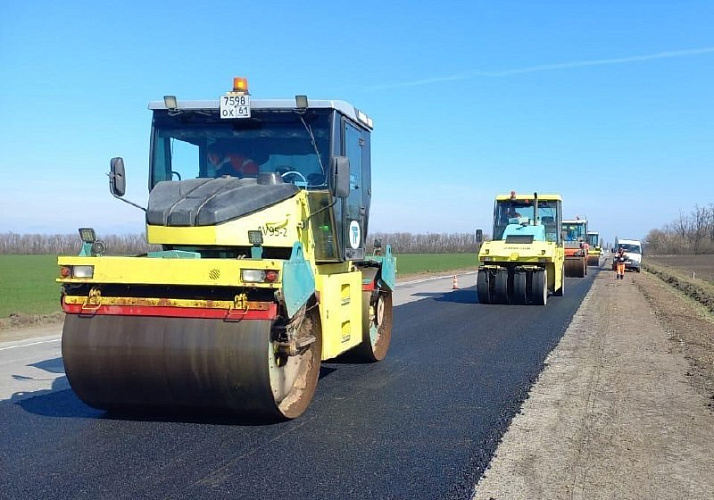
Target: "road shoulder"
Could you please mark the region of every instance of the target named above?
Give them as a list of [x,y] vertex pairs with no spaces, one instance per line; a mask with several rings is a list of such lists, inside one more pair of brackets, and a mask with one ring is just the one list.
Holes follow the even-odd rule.
[[684,353],[672,348],[671,336],[635,282],[644,278],[628,272],[625,280],[614,280],[611,272],[603,270],[597,277],[561,342],[546,360],[546,366],[518,415],[513,420],[484,476],[476,488],[474,498],[479,500],[548,498],[594,499],[708,498],[714,488],[714,454],[710,451],[714,437],[714,414],[705,393],[690,382],[691,367]]

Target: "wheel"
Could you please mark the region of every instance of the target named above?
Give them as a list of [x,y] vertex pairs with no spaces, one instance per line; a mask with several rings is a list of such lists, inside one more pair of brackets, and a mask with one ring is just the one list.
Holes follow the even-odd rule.
[[298,417],[305,411],[313,397],[319,375],[322,346],[321,324],[318,307],[299,312],[295,319],[300,321],[294,330],[294,337],[299,348],[289,356],[278,339],[285,329],[275,329],[273,320],[224,321],[214,319],[100,315],[89,317],[67,314],[62,339],[62,355],[68,381],[78,397],[88,405],[104,410],[177,410],[225,411],[242,416],[259,416],[271,419],[289,419]]
[[510,296],[508,286],[508,278],[509,274],[507,269],[501,269],[496,273],[495,278],[495,282],[494,286],[495,292],[495,302],[497,303],[506,304],[510,303]]
[[392,307],[392,291],[378,290],[373,292],[367,291],[363,292],[362,321],[363,342],[355,349],[360,358],[366,361],[381,361],[386,355],[390,344],[393,312]]
[[513,303],[518,304],[527,304],[527,271],[515,271],[513,278],[513,292],[512,299]]
[[547,302],[548,291],[547,286],[547,272],[545,268],[541,271],[534,271],[532,274],[532,282],[531,286],[532,292],[533,303],[537,305],[545,305]]
[[483,304],[492,304],[492,297],[490,289],[490,277],[488,269],[479,269],[477,276],[477,294],[479,302]]

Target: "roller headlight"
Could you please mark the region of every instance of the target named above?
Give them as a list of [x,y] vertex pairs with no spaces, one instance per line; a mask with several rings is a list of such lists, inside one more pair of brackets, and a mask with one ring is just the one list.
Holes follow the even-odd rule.
[[241,269],[241,278],[242,282],[247,283],[273,283],[277,281],[279,274],[277,270],[268,270],[246,269]]
[[90,265],[77,265],[72,267],[72,276],[75,278],[93,278],[93,274],[94,266]]
[[265,270],[242,269],[241,272],[241,281],[248,283],[260,283],[264,281],[265,275]]

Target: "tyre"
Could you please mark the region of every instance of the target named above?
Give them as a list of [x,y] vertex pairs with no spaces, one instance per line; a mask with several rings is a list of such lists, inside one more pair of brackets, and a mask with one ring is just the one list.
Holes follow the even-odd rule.
[[541,271],[536,271],[532,273],[532,299],[534,304],[539,305],[545,305],[547,302],[548,291],[547,286],[547,272],[545,268]]
[[527,304],[527,271],[515,271],[513,279],[513,292],[512,299],[513,303],[518,304]]
[[488,304],[492,303],[492,298],[490,288],[490,278],[489,271],[485,269],[479,269],[477,276],[477,294],[479,302],[483,304]]
[[507,269],[501,269],[496,273],[495,278],[494,288],[495,302],[502,304],[510,304],[510,296],[508,284],[508,276],[509,274]]

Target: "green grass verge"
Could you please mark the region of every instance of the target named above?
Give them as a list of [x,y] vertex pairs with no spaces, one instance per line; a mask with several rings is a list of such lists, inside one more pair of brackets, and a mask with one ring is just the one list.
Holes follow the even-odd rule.
[[0,318],[8,317],[13,313],[38,314],[47,314],[60,311],[60,286],[54,280],[58,276],[57,255],[0,255]]
[[397,259],[397,269],[398,275],[403,274],[413,274],[431,272],[443,272],[469,268],[474,268],[478,267],[477,254],[465,253],[463,254],[404,254],[396,255]]
[[[35,314],[47,314],[60,311],[60,286],[54,281],[58,274],[57,259],[56,255],[0,255],[0,318],[6,318],[14,313]],[[397,270],[400,275],[436,272],[445,272],[468,268],[475,268],[478,264],[476,254],[404,254],[397,256]]]

